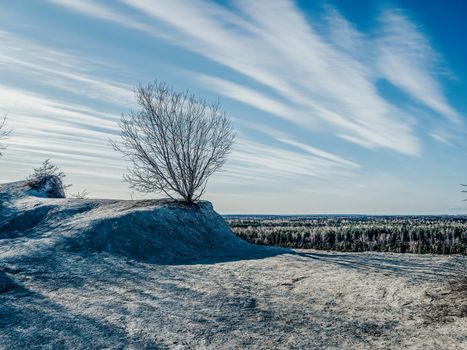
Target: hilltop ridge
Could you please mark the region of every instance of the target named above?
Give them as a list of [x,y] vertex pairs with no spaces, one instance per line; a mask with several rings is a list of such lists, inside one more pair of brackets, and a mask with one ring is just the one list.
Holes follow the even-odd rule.
[[52,249],[83,253],[102,252],[126,256],[127,258],[162,263],[190,263],[214,260],[219,261],[245,257],[245,254],[254,254],[265,250],[243,241],[234,235],[221,216],[215,212],[211,203],[206,201],[201,201],[189,206],[171,200],[111,200],[63,198],[59,190],[61,188],[58,177],[51,177],[42,183],[42,188],[31,188],[27,181],[22,181],[0,185],[0,239],[11,239],[11,247],[19,252],[25,251],[25,239],[34,239],[34,242],[28,242],[26,251],[29,256],[34,251],[38,254],[43,254]]

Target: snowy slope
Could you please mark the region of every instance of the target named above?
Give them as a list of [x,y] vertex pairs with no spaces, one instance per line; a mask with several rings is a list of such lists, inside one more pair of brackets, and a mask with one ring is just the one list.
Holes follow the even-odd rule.
[[235,237],[209,203],[203,202],[195,207],[185,207],[165,201],[127,201],[50,198],[55,191],[53,183],[45,184],[43,189],[32,191],[24,181],[0,186],[0,349],[262,349],[465,349],[467,337],[467,298],[462,280],[467,274],[467,257],[382,253],[345,253],[304,250],[292,250],[253,246]]
[[165,200],[153,200],[137,201],[47,198],[47,192],[53,192],[54,180],[53,177],[42,189],[32,190],[25,181],[0,186],[0,197],[2,201],[0,208],[0,239],[12,239],[12,245],[27,238],[35,241],[17,247],[15,254],[23,253],[29,255],[34,251],[38,254],[43,254],[51,249],[76,252],[105,252],[111,254],[123,255],[129,258],[160,263],[190,263],[208,261],[212,259],[218,261],[236,259],[246,254],[265,254],[265,250],[251,245],[235,236],[221,216],[214,211],[211,203],[203,201],[193,206],[187,206]]

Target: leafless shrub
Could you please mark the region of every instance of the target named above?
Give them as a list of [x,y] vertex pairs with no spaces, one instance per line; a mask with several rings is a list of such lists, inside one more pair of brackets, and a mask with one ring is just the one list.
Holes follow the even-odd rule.
[[37,189],[42,188],[47,181],[51,178],[55,178],[60,181],[55,182],[58,187],[53,190],[58,193],[51,194],[58,197],[65,197],[66,190],[72,186],[71,184],[64,185],[63,181],[66,176],[63,171],[62,172],[58,166],[51,163],[50,159],[46,159],[41,165],[40,167],[33,169],[33,173],[27,179],[27,184],[33,189]]
[[[6,139],[9,135],[11,131],[6,129],[6,127],[7,117],[5,116],[0,122],[0,141],[2,141]],[[7,147],[2,144],[0,144],[0,157],[2,154],[1,150],[3,150]]]
[[83,191],[79,191],[76,193],[72,194],[71,193],[69,197],[77,199],[85,199],[89,198],[89,193],[85,188]]
[[204,192],[209,177],[223,166],[233,144],[235,136],[230,120],[219,104],[209,104],[205,100],[187,92],[176,92],[165,83],[157,81],[146,86],[140,86],[135,93],[139,109],[122,116],[120,127],[121,142],[111,141],[114,149],[122,153],[131,163],[124,178],[132,188],[142,192],[158,192],[163,193],[173,199],[179,194],[185,202],[190,203],[200,198]]

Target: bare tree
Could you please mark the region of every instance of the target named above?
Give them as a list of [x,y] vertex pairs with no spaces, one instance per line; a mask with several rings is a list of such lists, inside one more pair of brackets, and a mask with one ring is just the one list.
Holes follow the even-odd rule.
[[[0,141],[2,141],[6,139],[10,133],[10,130],[7,130],[6,127],[7,118],[6,116],[1,120],[0,121]],[[0,144],[0,156],[2,155],[1,150],[5,149],[6,148],[4,145]]]
[[210,104],[205,100],[187,92],[176,92],[165,83],[156,81],[146,86],[140,86],[134,91],[139,109],[122,116],[120,127],[121,142],[111,141],[114,149],[122,153],[131,163],[123,179],[130,184],[130,187],[142,192],[161,192],[173,199],[179,194],[187,204],[200,198],[204,192],[209,177],[223,166],[234,142],[235,134],[229,118],[218,103]]

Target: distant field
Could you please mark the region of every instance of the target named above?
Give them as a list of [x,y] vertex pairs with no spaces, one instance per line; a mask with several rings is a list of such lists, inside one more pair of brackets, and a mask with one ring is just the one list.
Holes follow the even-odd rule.
[[373,251],[411,253],[458,254],[467,255],[467,216],[366,216],[348,215],[340,216],[334,215],[312,216],[266,216],[226,215],[224,217],[236,235],[254,244],[311,249],[332,250],[352,252]]

